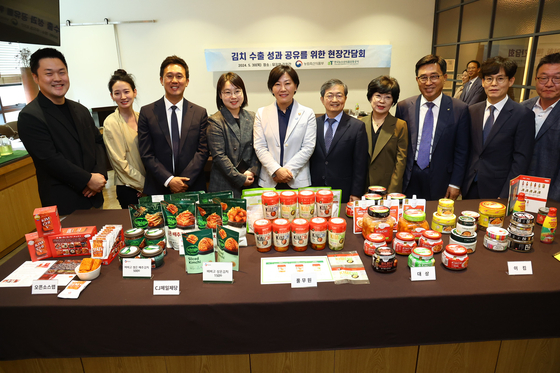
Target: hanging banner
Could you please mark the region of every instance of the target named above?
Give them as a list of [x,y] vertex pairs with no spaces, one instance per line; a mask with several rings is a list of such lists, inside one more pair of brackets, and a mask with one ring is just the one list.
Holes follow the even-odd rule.
[[385,68],[390,67],[391,57],[391,45],[349,45],[345,46],[316,47],[302,48],[278,48],[270,49],[248,48],[205,49],[206,62],[208,71],[235,71],[258,70],[269,70],[278,65],[284,64],[289,65],[297,69],[320,69],[343,68]]

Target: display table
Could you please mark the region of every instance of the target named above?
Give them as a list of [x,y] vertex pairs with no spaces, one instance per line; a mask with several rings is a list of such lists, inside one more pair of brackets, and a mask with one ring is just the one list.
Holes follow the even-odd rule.
[[[186,275],[184,260],[174,251],[170,249],[163,266],[154,270],[152,280],[123,279],[117,260],[102,269],[100,277],[92,282],[77,300],[60,299],[53,295],[31,296],[29,288],[0,288],[0,336],[0,360],[39,358],[253,354],[299,351],[338,350],[459,343],[560,337],[560,263],[551,256],[560,249],[557,241],[550,245],[535,243],[533,252],[525,254],[508,251],[501,253],[489,251],[482,246],[484,232],[479,231],[477,250],[470,256],[469,269],[462,271],[448,270],[441,265],[441,254],[436,255],[437,281],[411,282],[405,257],[399,257],[398,271],[388,274],[373,273],[370,258],[363,254],[361,235],[353,235],[349,224],[345,249],[359,251],[371,282],[367,285],[336,285],[332,283],[319,283],[317,288],[291,289],[289,285],[260,285],[260,257],[326,255],[330,250],[321,251],[257,253],[252,235],[248,235],[249,247],[240,249],[240,272],[234,272],[235,284],[203,284],[201,275]],[[112,224],[123,224],[126,229],[130,227],[128,212],[123,210],[90,210],[75,212],[62,222],[64,227]],[[152,296],[153,280],[181,280],[181,294],[177,296]],[[508,276],[507,261],[532,261],[534,276]],[[0,267],[0,279],[4,278],[30,256],[23,250]],[[455,211],[476,210],[480,201],[457,201]],[[430,217],[436,207],[436,202],[429,202],[427,212]],[[535,237],[540,235],[540,226],[535,227]],[[495,368],[499,345],[493,363]]]

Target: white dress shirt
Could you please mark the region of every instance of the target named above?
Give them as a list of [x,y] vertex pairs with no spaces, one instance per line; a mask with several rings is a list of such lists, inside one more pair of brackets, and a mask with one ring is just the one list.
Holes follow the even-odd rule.
[[[173,132],[171,126],[171,118],[173,111],[172,106],[176,106],[175,112],[177,117],[178,125],[179,136],[181,136],[181,132],[183,112],[183,98],[176,104],[171,103],[164,95],[164,100],[166,111],[168,128],[169,128],[171,143],[173,143]],[[167,187],[174,176],[170,176],[163,185]],[[175,169],[175,161],[173,151],[172,153],[173,165]]]

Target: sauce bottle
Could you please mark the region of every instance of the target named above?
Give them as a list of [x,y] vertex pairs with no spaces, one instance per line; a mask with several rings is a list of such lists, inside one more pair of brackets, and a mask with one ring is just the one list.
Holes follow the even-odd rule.
[[553,242],[556,229],[557,225],[557,219],[556,215],[557,209],[553,207],[550,207],[549,212],[543,223],[540,241],[548,244]]
[[515,203],[513,208],[513,212],[525,212],[526,204],[525,197],[525,193],[522,192],[517,195],[517,199]]

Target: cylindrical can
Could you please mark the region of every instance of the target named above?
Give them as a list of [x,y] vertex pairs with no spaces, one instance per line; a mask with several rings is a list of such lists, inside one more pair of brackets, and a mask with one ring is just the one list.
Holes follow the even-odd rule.
[[331,218],[328,223],[328,241],[330,249],[338,251],[344,248],[345,237],[346,227],[346,221],[341,218]]
[[455,244],[451,244],[446,246],[446,248],[442,256],[442,262],[445,267],[449,269],[456,270],[462,270],[467,268],[469,259],[467,253],[467,249],[461,245]]
[[463,236],[469,237],[477,235],[476,234],[476,222],[474,218],[473,217],[465,216],[459,216],[457,219],[457,223],[456,227],[457,233]]
[[444,216],[449,215],[453,215],[454,213],[454,200],[450,199],[443,198],[438,200],[437,213],[440,215]]
[[368,200],[376,201],[376,205],[377,203],[378,205],[383,198],[382,195],[374,193],[368,193],[364,195],[364,197],[367,201]]
[[299,217],[309,220],[314,217],[315,209],[315,192],[307,190],[303,190],[298,192]]
[[415,236],[409,232],[398,232],[395,237],[393,241],[393,248],[396,254],[403,255],[411,255],[412,251],[417,245],[415,240]]
[[479,225],[483,231],[491,227],[502,227],[503,223],[506,213],[506,207],[502,204],[497,202],[489,201],[484,201],[479,204],[479,212],[480,216],[479,221]]
[[509,230],[515,234],[525,235],[533,232],[534,225],[535,219],[533,215],[529,213],[525,212],[513,212],[510,222]]
[[455,228],[456,218],[455,214],[449,215],[440,215],[435,212],[433,214],[431,226],[432,230],[442,233],[446,234],[450,234],[453,228]]
[[285,219],[292,220],[296,217],[298,203],[297,205],[297,196],[296,192],[292,191],[283,191],[280,195],[281,213],[281,217]]
[[267,252],[271,250],[272,246],[272,224],[269,220],[265,219],[259,219],[254,222],[253,227],[257,251],[262,252]]
[[152,269],[157,268],[164,264],[164,255],[163,250],[160,246],[154,245],[147,245],[141,252],[141,258],[147,258],[151,259],[151,265]]
[[364,240],[364,253],[369,256],[372,256],[374,253],[376,248],[384,246],[386,246],[385,238],[382,234],[372,233]]
[[375,249],[374,253],[372,257],[372,264],[373,268],[376,272],[387,273],[395,271],[397,268],[397,259],[394,250],[389,247],[383,246]]
[[277,219],[272,222],[273,236],[273,245],[275,250],[281,252],[287,251],[289,247],[290,241],[290,222],[285,219]]
[[317,217],[331,218],[332,211],[333,205],[333,198],[334,198],[332,190],[320,190],[316,192]]
[[466,210],[461,212],[461,216],[466,216],[471,217],[475,219],[475,232],[478,228],[478,227],[480,215],[478,212]]
[[280,210],[280,198],[277,192],[272,191],[268,191],[263,193],[261,197],[262,201],[263,211],[263,217],[266,219],[271,220],[279,218]]
[[483,246],[488,249],[492,251],[500,251],[498,252],[506,251],[508,247],[508,232],[505,228],[492,227],[487,229],[484,237]]
[[413,267],[426,267],[435,266],[435,259],[433,258],[433,254],[431,250],[427,248],[421,247],[416,247],[408,257],[408,266],[412,268]]
[[385,187],[381,186],[369,186],[368,189],[368,193],[374,194],[378,194],[382,196],[383,197],[387,194],[387,190]]
[[310,237],[311,245],[312,249],[317,250],[321,250],[325,249],[327,241],[327,233],[328,223],[326,219],[318,217],[316,218],[311,218],[309,227],[310,231]]
[[459,234],[456,228],[454,228],[451,233],[449,241],[450,244],[454,244],[462,246],[466,248],[468,255],[476,251],[477,235],[471,236],[466,236]]
[[538,215],[536,221],[536,222],[538,225],[542,225],[549,211],[549,207],[542,207],[540,208],[539,209]]
[[140,258],[141,252],[140,248],[136,246],[126,246],[120,250],[118,255],[119,257],[119,261],[122,265],[122,261],[123,259],[136,258]]
[[136,246],[140,248],[144,247],[145,245],[144,229],[140,228],[134,228],[124,231],[125,242],[125,246]]
[[427,248],[431,249],[434,254],[443,251],[443,242],[441,233],[433,230],[427,230],[422,233],[422,237],[420,238],[418,246]]
[[291,236],[293,249],[296,251],[303,251],[307,250],[308,243],[309,239],[309,223],[306,219],[298,218],[291,221]]
[[508,231],[509,236],[508,239],[508,249],[513,251],[526,253],[531,251],[534,238],[534,233],[527,235],[521,235],[513,233],[510,231]]
[[148,229],[144,232],[146,240],[145,242],[146,246],[151,246],[156,245],[162,248],[164,257],[167,253],[167,248],[164,229],[160,228],[155,228],[151,229]]

